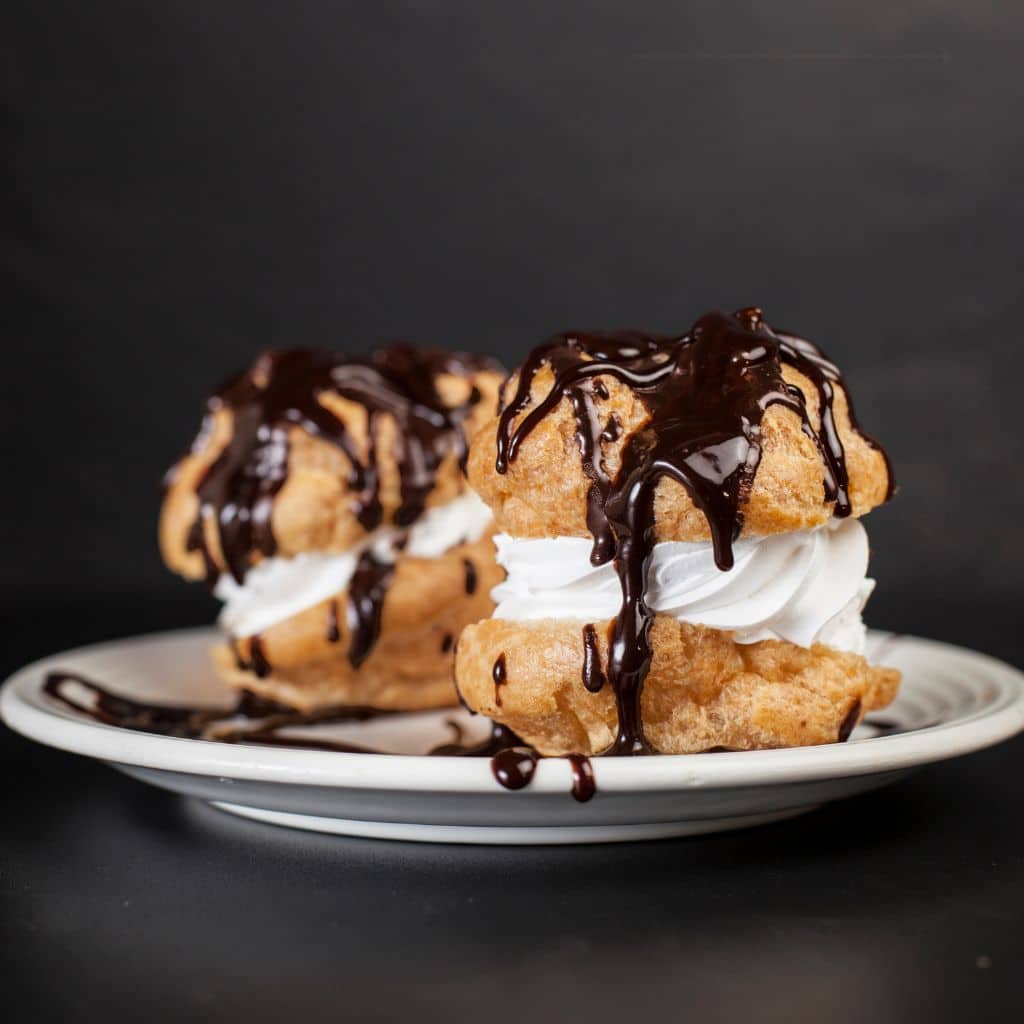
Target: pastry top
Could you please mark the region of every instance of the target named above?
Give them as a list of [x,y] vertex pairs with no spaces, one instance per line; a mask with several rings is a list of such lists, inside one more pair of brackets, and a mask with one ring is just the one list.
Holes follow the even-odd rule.
[[210,398],[203,424],[188,454],[169,471],[159,529],[161,550],[167,566],[188,578],[214,580],[225,571],[241,581],[247,568],[267,556],[350,549],[379,526],[408,527],[429,507],[448,502],[466,490],[463,468],[470,438],[493,411],[504,371],[486,357],[419,348],[399,342],[362,359],[323,350],[292,349],[267,352]]
[[840,372],[811,342],[767,326],[759,309],[745,309],[732,314],[708,313],[681,337],[637,333],[559,334],[532,352],[504,386],[501,412],[480,430],[471,448],[468,470],[471,485],[491,507],[499,530],[518,537],[594,536],[596,561],[606,561],[615,552],[616,522],[648,520],[637,507],[652,502],[654,540],[714,541],[721,568],[729,567],[731,542],[741,535],[766,535],[821,526],[832,516],[862,515],[889,498],[894,487],[884,450],[859,430]]

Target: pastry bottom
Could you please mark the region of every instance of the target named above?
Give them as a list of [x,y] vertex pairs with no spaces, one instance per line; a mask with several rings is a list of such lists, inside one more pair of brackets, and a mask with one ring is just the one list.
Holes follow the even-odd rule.
[[[738,645],[728,632],[680,623],[672,617],[656,615],[651,629],[652,665],[644,684],[641,703],[644,733],[651,747],[661,753],[693,753],[716,749],[747,750],[833,743],[846,737],[865,712],[886,706],[895,697],[901,675],[896,670],[873,666],[863,657],[818,644],[808,649],[780,640]],[[563,620],[519,621],[490,619],[465,628],[458,647],[456,681],[464,702],[472,709],[507,726],[544,755],[599,754],[609,748],[618,732],[615,694],[608,682],[595,694],[585,688],[582,676],[584,654],[583,623]],[[595,625],[602,666],[606,667],[611,621]],[[504,672],[494,667],[502,660]]]
[[[384,600],[379,638],[360,667],[353,667],[349,658],[351,634],[347,621],[348,593],[344,591],[259,633],[258,650],[266,660],[263,675],[256,671],[261,659],[254,656],[253,638],[237,638],[214,648],[212,658],[218,674],[230,685],[306,713],[333,706],[357,706],[388,710],[416,710],[452,706],[459,700],[453,682],[454,647],[464,626],[493,612],[490,590],[504,575],[494,560],[494,547],[489,535],[456,547],[436,558],[400,556]],[[337,638],[332,640],[330,626],[336,620]],[[473,591],[468,593],[467,578],[474,577]]]

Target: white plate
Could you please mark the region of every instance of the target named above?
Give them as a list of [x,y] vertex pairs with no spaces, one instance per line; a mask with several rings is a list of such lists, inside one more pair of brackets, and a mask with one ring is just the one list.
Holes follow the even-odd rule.
[[343,725],[304,727],[301,731],[397,751],[394,755],[352,754],[163,737],[100,724],[50,699],[41,689],[48,670],[74,670],[124,695],[151,702],[231,704],[230,695],[209,668],[207,650],[216,635],[207,629],[164,633],[81,648],[37,662],[8,679],[0,698],[0,714],[11,728],[39,742],[106,761],[147,783],[209,801],[233,813],[277,824],[349,835],[441,842],[506,843],[568,843],[622,841],[697,834],[781,820],[833,800],[881,787],[919,766],[987,747],[1024,730],[1024,674],[987,656],[933,641],[874,633],[870,642],[905,674],[899,699],[880,716],[905,731],[881,736],[869,725],[861,725],[847,744],[752,752],[593,759],[598,794],[588,803],[577,803],[570,796],[570,766],[562,759],[541,760],[531,786],[520,791],[505,791],[495,782],[488,759],[419,756],[436,744],[452,740],[451,720],[457,720],[470,735],[488,727],[460,710],[402,715]]

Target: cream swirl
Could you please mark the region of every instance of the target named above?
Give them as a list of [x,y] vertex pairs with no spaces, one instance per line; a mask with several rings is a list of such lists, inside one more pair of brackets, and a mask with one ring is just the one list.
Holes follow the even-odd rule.
[[[735,566],[726,573],[716,567],[711,543],[660,542],[654,546],[645,599],[651,611],[676,617],[680,621],[730,631],[739,644],[779,638],[807,648],[817,641],[862,654],[866,632],[859,615],[875,583],[866,577],[869,553],[866,531],[857,519],[838,519],[819,529],[743,539],[734,543]],[[622,601],[619,580],[612,562],[596,567],[590,563],[591,540],[574,537],[523,539],[497,535],[498,562],[507,570],[508,578],[494,589],[495,617],[514,620],[567,619],[596,623],[617,615]]]
[[222,628],[236,637],[249,637],[338,594],[349,585],[361,553],[370,549],[379,561],[393,561],[396,556],[396,542],[405,534],[407,538],[402,554],[419,558],[436,558],[457,545],[479,539],[491,523],[491,511],[473,491],[468,491],[446,504],[428,508],[408,531],[386,526],[375,530],[359,546],[343,552],[307,552],[288,558],[270,557],[248,570],[240,586],[229,573],[219,577],[214,594],[226,603],[218,620]]

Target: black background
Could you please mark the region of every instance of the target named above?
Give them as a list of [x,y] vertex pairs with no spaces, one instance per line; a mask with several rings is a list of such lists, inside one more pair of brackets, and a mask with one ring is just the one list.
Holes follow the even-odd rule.
[[[492,352],[511,362],[554,329],[629,325],[680,331],[708,308],[760,304],[771,321],[818,340],[847,371],[864,425],[890,448],[902,493],[868,522],[880,585],[868,613],[871,623],[970,644],[1021,662],[1019,577],[1024,568],[1019,371],[1024,160],[1024,8],[1014,4],[749,2],[285,3],[36,2],[7,5],[0,30],[0,86],[4,120],[0,409],[4,470],[1,600],[6,625],[4,668],[75,642],[210,619],[212,602],[162,570],[153,541],[160,475],[190,441],[208,390],[267,346],[323,344],[360,350],[391,336]],[[602,1013],[621,1010],[630,985],[646,986],[666,1006],[728,1006],[672,974],[700,966],[720,994],[744,980],[767,985],[766,1005],[815,1021],[815,1006],[859,1020],[888,1006],[898,1020],[1010,1006],[1006,959],[1017,960],[1023,871],[1019,825],[1018,743],[802,823],[735,837],[612,853],[418,854],[385,845],[317,840],[306,861],[301,842],[247,826],[220,837],[198,811],[6,736],[0,747],[13,776],[34,784],[6,789],[14,825],[1,881],[13,912],[0,921],[14,994],[51,989],[51,974],[94,942],[104,971],[89,999],[162,991],[158,976],[203,1020],[235,1007],[250,954],[264,985],[275,964],[345,983],[344,958],[358,948],[360,1019],[372,1019],[369,981],[407,973],[417,999],[435,969],[457,986],[460,961],[481,975],[464,993],[512,1005],[540,978],[537,1002],[572,1018],[573,1000],[556,978],[603,987]],[[232,918],[268,928],[275,917],[293,929],[295,945],[247,949]],[[404,945],[373,925],[383,961],[354,937],[377,905]],[[541,931],[511,923],[505,872]],[[967,1003],[928,1002],[925,981],[955,985]],[[248,1019],[275,1019],[274,1003],[258,985]],[[203,955],[219,964],[215,979],[187,987]],[[54,1003],[67,1018],[87,997],[79,986]],[[344,873],[364,896],[345,904],[332,887]],[[639,913],[648,923],[613,941],[618,918]],[[204,931],[204,905],[219,923],[190,955],[188,937]],[[989,943],[1006,949],[990,971],[974,965]],[[135,900],[149,916],[119,918],[121,900]],[[144,866],[115,871],[119,847]],[[253,901],[262,888],[274,894],[264,919]],[[289,887],[304,892],[290,913],[279,898]],[[216,949],[240,950],[227,973]],[[483,894],[480,920],[466,901]],[[126,956],[126,988],[113,982]],[[77,793],[57,784],[77,774]]]

